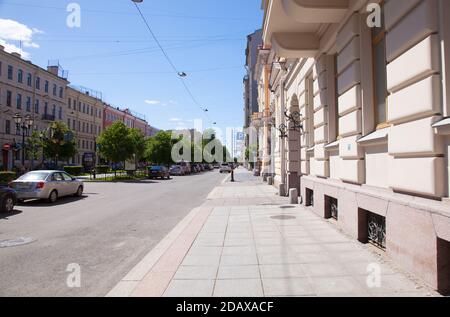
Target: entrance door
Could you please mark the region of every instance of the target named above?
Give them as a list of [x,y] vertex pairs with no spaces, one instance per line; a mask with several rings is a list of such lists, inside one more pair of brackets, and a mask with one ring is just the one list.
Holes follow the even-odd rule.
[[2,167],[3,165],[2,169],[6,171],[7,169],[7,151],[3,150],[2,151]]

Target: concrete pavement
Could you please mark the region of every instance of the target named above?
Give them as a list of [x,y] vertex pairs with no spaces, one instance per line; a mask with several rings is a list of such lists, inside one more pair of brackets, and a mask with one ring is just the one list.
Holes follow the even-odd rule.
[[278,197],[274,188],[262,183],[242,168],[236,171],[236,183],[223,183],[212,191],[204,204],[195,209],[134,268],[111,291],[107,296],[167,296],[171,297],[216,296],[224,297],[297,296],[436,296],[438,295],[387,260],[381,252],[371,246],[358,243],[338,230],[332,222],[320,218],[308,209],[300,206],[287,205],[287,199]]

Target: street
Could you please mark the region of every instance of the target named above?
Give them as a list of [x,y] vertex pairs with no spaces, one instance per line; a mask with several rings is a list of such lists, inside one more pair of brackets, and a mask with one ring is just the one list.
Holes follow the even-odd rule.
[[[61,199],[55,206],[42,202],[28,202],[17,206],[14,215],[0,216],[0,241],[22,238],[29,238],[35,242],[25,245],[0,249],[0,296],[103,296],[165,236],[170,232],[175,225],[187,215],[189,211],[202,203],[213,188],[222,182],[225,177],[216,171],[185,177],[176,177],[169,181],[150,181],[142,183],[86,183],[84,197],[80,199],[74,198]],[[67,271],[69,263],[79,265],[81,269],[81,287],[72,288],[67,286],[67,279],[72,271]]]

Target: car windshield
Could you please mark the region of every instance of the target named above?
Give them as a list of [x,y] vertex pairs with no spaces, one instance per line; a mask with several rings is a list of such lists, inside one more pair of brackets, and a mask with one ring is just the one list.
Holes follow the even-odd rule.
[[155,166],[151,167],[151,170],[154,171],[158,171],[162,169],[162,167],[158,166]]
[[46,179],[49,174],[50,173],[40,172],[35,172],[31,173],[28,173],[20,177],[18,180],[23,181],[42,181]]

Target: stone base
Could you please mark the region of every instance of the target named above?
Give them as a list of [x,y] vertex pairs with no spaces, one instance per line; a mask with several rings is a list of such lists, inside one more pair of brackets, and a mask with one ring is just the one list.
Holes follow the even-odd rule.
[[420,278],[430,286],[444,294],[450,293],[450,210],[447,203],[395,193],[388,190],[344,183],[336,180],[322,179],[310,176],[302,176],[301,181],[301,195],[306,198],[304,203],[309,204],[308,198],[313,197],[313,209],[315,213],[325,218],[330,217],[330,199],[336,199],[338,204],[338,214],[337,225],[357,240],[367,244],[367,215],[375,214],[385,220],[386,232],[386,244],[385,251],[388,256],[405,269]]

